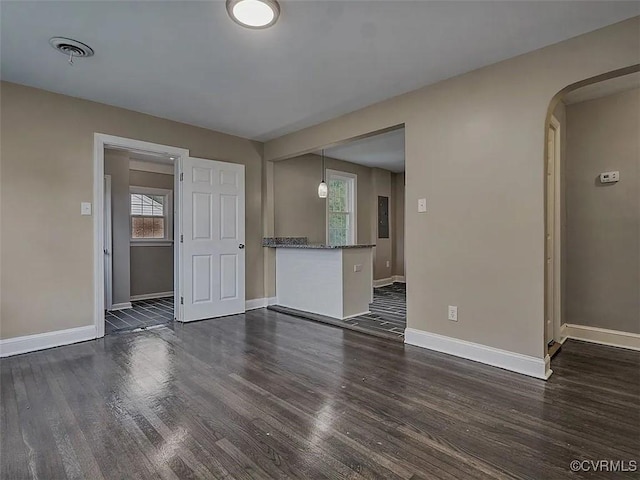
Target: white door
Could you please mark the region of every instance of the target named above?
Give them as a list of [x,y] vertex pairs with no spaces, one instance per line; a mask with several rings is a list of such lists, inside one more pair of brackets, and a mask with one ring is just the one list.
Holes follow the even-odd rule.
[[105,276],[104,280],[105,284],[104,292],[105,296],[105,310],[111,310],[112,306],[112,224],[111,201],[111,175],[105,175],[104,178],[104,234],[104,272]]
[[183,285],[183,321],[191,321],[245,312],[245,199],[244,166],[236,164],[189,157],[183,161],[182,192],[183,213],[182,217]]

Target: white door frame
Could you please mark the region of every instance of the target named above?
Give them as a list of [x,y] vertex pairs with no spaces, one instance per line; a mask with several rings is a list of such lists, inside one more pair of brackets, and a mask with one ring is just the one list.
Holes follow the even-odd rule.
[[174,205],[174,309],[176,320],[182,321],[182,310],[179,303],[182,288],[180,280],[182,272],[180,259],[182,254],[181,250],[180,237],[182,230],[181,218],[182,202],[180,175],[183,159],[189,157],[189,150],[182,148],[162,145],[99,133],[94,133],[94,156],[93,160],[94,182],[93,188],[94,214],[93,228],[94,232],[94,322],[96,330],[96,339],[104,336],[105,285],[104,256],[104,153],[105,147],[117,148],[166,155],[175,157],[174,164],[174,182],[175,186]]
[[[553,228],[551,233],[552,263],[548,268],[552,268],[553,282],[553,288],[549,288],[547,280],[547,296],[546,305],[552,302],[553,308],[552,318],[553,340],[560,343],[564,340],[561,336],[562,314],[562,274],[561,267],[562,263],[561,254],[561,198],[562,193],[561,188],[561,125],[557,118],[552,115],[549,123],[548,130],[553,130],[554,134],[553,170],[551,173],[553,176],[553,208],[547,206],[547,218],[552,215],[553,221]],[[546,314],[545,316],[545,331],[546,333]],[[545,333],[545,345],[547,336]],[[545,258],[548,254],[549,253],[545,253]]]
[[112,221],[111,198],[111,175],[104,175],[104,184],[105,188],[104,197],[104,237],[105,239],[104,252],[105,274],[104,272],[105,295],[105,310],[111,310],[113,302],[112,291],[112,271],[113,267],[112,254]]

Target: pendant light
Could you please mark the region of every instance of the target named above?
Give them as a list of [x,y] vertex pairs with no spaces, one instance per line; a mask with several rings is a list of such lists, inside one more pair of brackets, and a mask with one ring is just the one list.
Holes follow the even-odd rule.
[[321,198],[327,198],[328,194],[328,187],[326,183],[325,182],[325,165],[324,150],[322,150],[322,158],[321,162],[322,168],[322,180],[318,187],[318,196]]

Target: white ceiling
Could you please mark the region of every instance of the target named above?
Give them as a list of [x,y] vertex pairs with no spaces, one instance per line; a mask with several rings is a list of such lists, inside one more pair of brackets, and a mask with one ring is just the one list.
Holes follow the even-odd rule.
[[[281,1],[281,18],[272,29],[251,31],[229,20],[223,1],[1,1],[0,70],[2,79],[126,108],[253,139],[266,140],[339,116],[370,104],[640,14],[640,2],[594,1],[410,1]],[[73,67],[47,44],[51,36],[67,36],[88,44],[96,50],[93,58],[77,60]]]
[[625,75],[582,87],[568,93],[562,99],[565,104],[573,104],[595,99],[622,92],[636,88],[640,88],[640,72]]
[[375,167],[385,169],[394,172],[403,172],[405,169],[405,130],[403,128],[393,131],[365,138],[334,147],[325,149],[326,156],[370,167]]

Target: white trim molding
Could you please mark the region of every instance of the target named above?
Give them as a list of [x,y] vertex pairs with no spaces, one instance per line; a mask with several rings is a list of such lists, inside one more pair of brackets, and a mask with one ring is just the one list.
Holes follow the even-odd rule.
[[40,350],[96,339],[96,330],[94,325],[86,326],[39,334],[18,337],[0,340],[0,357],[5,357]]
[[569,324],[563,326],[566,333],[566,338],[578,340],[605,345],[640,351],[640,334],[633,333],[588,326]]
[[158,163],[158,162],[130,159],[129,164],[129,169],[131,170],[140,171],[163,174],[174,175],[174,165],[172,164]]
[[387,277],[389,278],[385,278],[374,280],[373,283],[373,287],[376,288],[382,287],[390,285],[394,283],[393,277]]
[[406,328],[405,333],[405,343],[416,346],[448,354],[526,375],[544,380],[548,379],[552,372],[550,368],[550,360],[548,355],[544,358],[539,358],[508,351],[484,345],[411,328]]
[[[351,187],[349,192],[351,212],[349,212],[350,219],[349,228],[350,228],[349,237],[347,240],[347,244],[357,244],[358,233],[357,232],[357,189],[358,175],[353,173],[324,168],[323,177],[328,185],[332,177],[351,182]],[[326,243],[330,244],[329,219],[329,202],[328,199],[325,203],[325,213]]]
[[[113,304],[110,310],[109,311],[123,310],[132,308],[132,306],[131,302],[123,302],[121,303]],[[104,322],[104,317],[103,320]]]
[[376,288],[387,286],[397,282],[400,283],[407,283],[405,282],[405,278],[404,276],[394,275],[395,276],[374,280],[373,283],[373,287]]
[[343,317],[339,320],[345,320],[353,318],[364,315],[370,314],[372,312],[369,310],[346,316]]
[[181,187],[179,176],[183,159],[189,158],[189,149],[168,146],[104,134],[95,132],[94,137],[93,172],[94,177],[93,186],[93,203],[94,295],[94,326],[96,337],[100,338],[104,336],[105,285],[104,278],[104,226],[103,222],[104,212],[104,149],[108,147],[124,149],[134,153],[158,153],[168,157],[174,157],[174,193],[176,197],[174,218],[176,226],[174,230],[174,290],[176,294],[174,298],[174,309],[177,320],[181,322],[183,313],[179,301],[182,292],[181,275],[181,259],[182,251],[179,245],[181,201]]
[[248,310],[253,310],[266,307],[269,305],[273,305],[277,304],[277,297],[271,297],[269,298],[261,298],[246,300],[245,305],[245,310],[250,311]]
[[132,301],[145,300],[165,298],[174,296],[174,292],[172,291],[168,291],[166,292],[152,293],[148,294],[134,295],[130,296],[130,300]]
[[559,335],[559,340],[561,344],[564,344],[568,338],[567,328],[567,324],[563,324],[560,326]]

